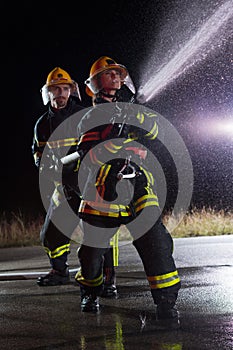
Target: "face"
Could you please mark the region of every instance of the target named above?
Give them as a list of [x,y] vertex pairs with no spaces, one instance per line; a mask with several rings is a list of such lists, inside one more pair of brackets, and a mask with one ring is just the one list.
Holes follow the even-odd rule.
[[71,93],[71,86],[68,84],[60,84],[58,85],[53,85],[48,88],[48,93],[52,108],[61,109],[66,107],[67,103]]
[[110,69],[105,71],[100,75],[100,83],[102,88],[106,93],[113,94],[115,93],[115,90],[117,90],[121,88],[121,75],[120,71],[114,69]]

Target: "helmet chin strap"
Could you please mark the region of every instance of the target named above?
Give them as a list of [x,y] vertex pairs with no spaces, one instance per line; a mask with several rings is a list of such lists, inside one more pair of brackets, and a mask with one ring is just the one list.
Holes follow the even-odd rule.
[[136,101],[135,98],[135,93],[130,90],[126,85],[121,85],[123,86],[119,89],[116,89],[114,95],[106,93],[104,90],[100,90],[96,95],[96,99],[94,100],[98,103],[101,103],[101,101],[104,97],[111,98],[112,100],[112,102],[126,102],[133,103]]
[[[117,99],[115,95],[112,95],[99,93],[96,96],[96,97],[94,101],[95,105],[97,102],[97,104],[102,103],[102,102],[104,99],[105,101],[104,96],[112,99],[111,102],[117,102]],[[107,100],[106,101],[107,103]]]
[[123,98],[121,89],[116,89],[114,95],[106,93],[104,90],[99,91],[99,93],[97,95],[97,101],[98,99],[99,98],[107,97],[112,99],[112,102],[124,102],[124,98]]
[[109,98],[113,98],[113,99],[117,97],[117,91],[118,91],[117,89],[114,95],[106,93],[104,90],[102,90],[98,93],[101,95]]

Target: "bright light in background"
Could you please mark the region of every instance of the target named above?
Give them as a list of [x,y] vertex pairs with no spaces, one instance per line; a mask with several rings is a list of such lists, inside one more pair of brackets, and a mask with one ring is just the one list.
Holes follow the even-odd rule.
[[222,134],[228,135],[232,135],[233,138],[233,121],[227,121],[229,122],[222,121],[220,122],[216,122],[216,132]]
[[233,116],[229,117],[218,116],[214,116],[212,115],[204,118],[200,120],[200,115],[196,120],[195,124],[196,132],[197,132],[199,136],[204,137],[209,136],[207,137],[212,137],[226,139],[230,140],[229,139],[233,141]]
[[233,138],[233,120],[227,120],[221,119],[223,120],[214,120],[206,121],[206,132],[212,136],[217,136],[224,137],[229,136]]

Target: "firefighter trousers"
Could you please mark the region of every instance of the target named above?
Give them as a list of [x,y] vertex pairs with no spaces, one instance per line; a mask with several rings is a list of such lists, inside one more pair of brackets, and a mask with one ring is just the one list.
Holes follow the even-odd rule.
[[[45,219],[45,220],[40,233],[40,239],[45,250],[49,258],[52,268],[56,270],[60,271],[64,270],[67,266],[67,259],[70,252],[70,242],[72,233],[79,224],[79,219],[77,214],[80,201],[80,197],[74,192],[67,198],[63,199],[56,203],[52,197],[50,203]],[[68,218],[70,214],[71,219]]]
[[[70,242],[72,234],[79,224],[78,210],[80,203],[80,197],[74,192],[64,201],[60,201],[59,203],[55,203],[52,197],[40,234],[40,239],[47,255],[49,258],[52,269],[59,271],[63,271],[68,265],[67,260],[70,253]],[[107,275],[110,281],[115,277],[113,257],[113,249],[111,248],[105,252],[104,268],[105,272],[105,279]],[[71,217],[69,221],[66,214],[67,209],[67,204],[74,213]]]
[[[138,233],[133,241],[133,243],[142,261],[153,299],[156,305],[160,302],[161,298],[165,296],[171,298],[175,301],[181,286],[180,280],[173,257],[173,241],[171,236],[159,217],[149,230],[140,237]],[[108,247],[108,240],[116,233],[116,228],[110,228],[104,229],[84,223],[84,240],[79,250],[78,256],[81,268],[75,278],[82,288],[92,291],[96,294],[101,294],[103,279],[103,271],[104,255]],[[130,231],[133,237],[133,232]]]

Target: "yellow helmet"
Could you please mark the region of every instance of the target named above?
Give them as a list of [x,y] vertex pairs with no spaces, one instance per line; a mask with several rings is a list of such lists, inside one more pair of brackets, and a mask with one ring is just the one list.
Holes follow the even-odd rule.
[[48,89],[50,86],[62,84],[69,84],[71,87],[71,95],[76,96],[78,97],[81,102],[81,98],[78,83],[71,79],[70,75],[64,70],[59,67],[56,67],[48,74],[47,79],[45,84],[41,89],[42,97],[44,105],[46,105],[49,101]]
[[51,86],[52,85],[65,84],[69,84],[73,86],[73,81],[68,73],[64,70],[59,67],[57,67],[53,69],[48,75],[46,83],[47,87]]
[[97,78],[98,74],[106,70],[111,69],[115,69],[120,71],[122,84],[124,84],[124,82],[127,76],[128,76],[128,72],[126,68],[122,65],[117,63],[111,58],[106,56],[103,56],[94,62],[90,70],[90,74],[88,79],[85,81],[86,87],[86,92],[89,96],[93,97],[92,96],[99,92],[100,88],[98,86]]

